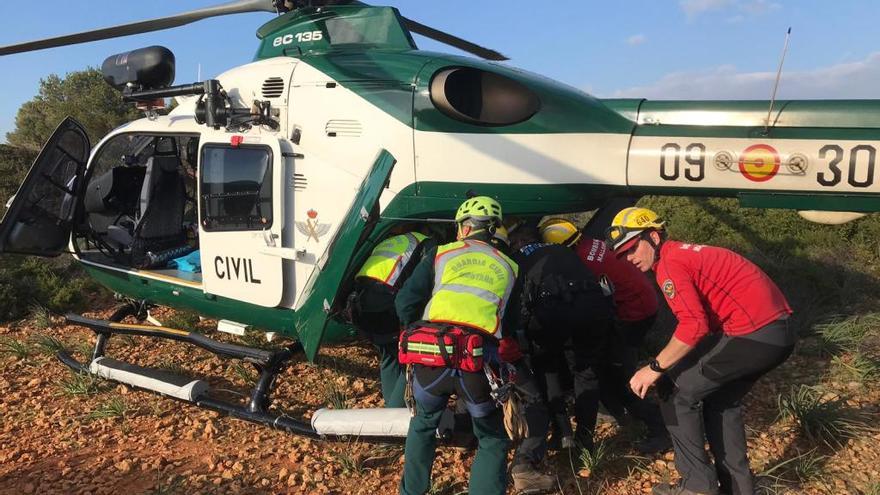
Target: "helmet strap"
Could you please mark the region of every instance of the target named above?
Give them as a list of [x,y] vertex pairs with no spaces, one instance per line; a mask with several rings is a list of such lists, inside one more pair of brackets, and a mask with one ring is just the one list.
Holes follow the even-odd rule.
[[[648,229],[642,233],[640,237],[650,244],[654,249],[654,262],[659,261],[660,255],[660,250],[663,243],[665,239],[665,235],[660,231],[656,229]],[[653,232],[657,232],[660,241],[655,242],[653,238],[650,234]]]

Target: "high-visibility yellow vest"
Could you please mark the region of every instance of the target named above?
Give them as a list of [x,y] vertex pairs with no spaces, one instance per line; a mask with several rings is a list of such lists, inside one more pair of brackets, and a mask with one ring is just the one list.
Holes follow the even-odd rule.
[[442,322],[464,326],[483,331],[497,338],[501,338],[501,323],[517,276],[518,266],[514,261],[485,242],[463,240],[438,247],[434,263],[435,278],[432,295],[423,313],[423,319],[433,322]]
[[417,247],[427,236],[417,232],[412,232],[387,238],[376,246],[370,256],[355,277],[365,277],[373,279],[393,287],[397,282],[401,274],[411,259]]

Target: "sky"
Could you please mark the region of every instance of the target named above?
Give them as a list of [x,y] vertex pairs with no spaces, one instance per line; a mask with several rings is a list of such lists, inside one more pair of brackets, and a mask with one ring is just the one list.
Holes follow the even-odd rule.
[[[793,28],[777,99],[880,98],[880,41],[875,23],[880,16],[880,2],[870,0],[632,0],[621,2],[603,2],[588,0],[557,0],[545,3],[532,0],[390,0],[381,4],[395,6],[407,17],[495,49],[510,57],[509,64],[545,75],[601,97],[642,97],[652,99],[769,99],[788,27]],[[35,96],[41,78],[100,65],[107,56],[158,43],[171,49],[177,57],[177,84],[196,82],[200,69],[204,79],[251,60],[257,48],[256,29],[274,16],[266,12],[209,19],[171,30],[35,52],[0,57],[0,143],[15,126],[15,115],[21,104]],[[152,0],[145,2],[97,0],[44,0],[37,2],[9,2],[0,20],[0,46],[163,16],[221,3],[226,0]],[[416,36],[419,48],[456,53],[453,49]]]

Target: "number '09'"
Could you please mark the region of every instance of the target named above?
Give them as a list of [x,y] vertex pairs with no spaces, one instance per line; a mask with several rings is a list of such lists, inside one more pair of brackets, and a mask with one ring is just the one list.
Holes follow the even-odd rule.
[[[686,179],[694,182],[703,180],[705,173],[705,154],[706,148],[704,144],[700,143],[691,143],[686,148],[683,157],[688,166],[684,171],[684,175]],[[680,174],[682,153],[679,145],[675,143],[667,143],[661,148],[660,163],[660,175],[662,179],[669,181],[673,181],[678,179]]]

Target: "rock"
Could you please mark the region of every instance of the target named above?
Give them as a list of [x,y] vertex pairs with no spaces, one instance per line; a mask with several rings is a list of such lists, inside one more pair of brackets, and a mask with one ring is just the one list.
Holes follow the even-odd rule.
[[32,483],[26,483],[22,488],[23,493],[28,494],[33,494],[36,489],[35,485]]
[[238,462],[233,463],[232,470],[237,473],[241,473],[244,469],[244,465],[240,462],[236,461]]
[[289,470],[285,467],[283,467],[279,470],[278,475],[278,480],[282,480],[286,479],[289,475]]
[[234,477],[234,473],[230,470],[224,470],[221,475],[222,478],[225,479],[231,479]]
[[131,471],[132,467],[132,465],[131,461],[126,459],[127,460],[120,461],[119,463],[115,464],[116,469],[121,472],[123,473],[127,473]]

